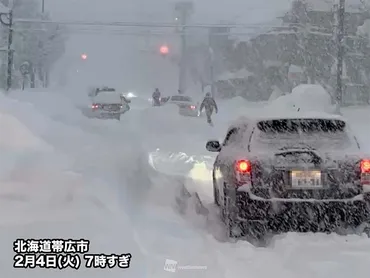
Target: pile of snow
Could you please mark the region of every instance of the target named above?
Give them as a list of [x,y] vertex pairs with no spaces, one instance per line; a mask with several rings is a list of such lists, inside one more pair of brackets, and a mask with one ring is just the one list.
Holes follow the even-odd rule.
[[[204,166],[208,169],[208,174],[212,168],[215,159],[214,155],[209,155],[191,154],[183,152],[172,152],[164,150],[157,149],[156,151],[149,153],[149,163],[151,167],[160,172],[164,173],[168,175],[176,175],[196,177],[197,175],[196,171]],[[211,177],[211,174],[208,175],[208,181]]]
[[[17,238],[85,238],[91,241],[93,253],[124,253],[131,252],[137,256],[130,269],[125,272],[132,277],[145,277],[144,270],[137,264],[144,259],[135,238],[133,229],[130,225],[131,217],[128,213],[130,207],[126,198],[133,197],[127,193],[127,184],[133,183],[132,175],[140,168],[139,162],[141,155],[140,146],[135,139],[122,136],[118,137],[116,131],[109,135],[109,130],[103,126],[93,133],[85,132],[78,120],[73,125],[65,124],[72,119],[68,113],[60,114],[61,118],[57,121],[45,114],[55,114],[47,108],[55,102],[49,98],[37,100],[38,108],[26,101],[12,99],[8,97],[0,96],[0,119],[2,127],[0,166],[0,207],[1,245],[6,247],[0,254],[0,263],[3,273],[7,276],[14,276],[12,246],[12,242]],[[51,276],[41,270],[35,270],[37,277]],[[116,277],[118,269],[113,271],[106,277]],[[80,272],[73,277],[83,277],[84,273]],[[12,143],[9,136],[14,136]],[[27,100],[27,94],[22,94]]]
[[286,94],[280,90],[276,85],[273,89],[273,91],[271,95],[270,94],[269,102],[275,101],[275,100],[284,95]]
[[41,112],[55,119],[61,116],[65,118],[74,119],[79,118],[81,113],[76,107],[72,100],[61,94],[60,93],[50,92],[39,90],[33,90],[31,91],[14,91],[9,94],[9,97],[25,102],[31,103]]
[[[82,133],[86,133],[94,134],[93,136],[105,133],[117,133],[117,136],[123,132],[121,128],[118,128],[120,122],[116,121],[104,121],[97,119],[89,119],[82,113],[81,108],[78,103],[67,94],[65,92],[53,91],[31,90],[33,91],[20,91],[10,92],[7,104],[4,109],[12,113],[12,110],[21,112],[17,114],[28,127],[37,127],[41,129],[50,128],[56,129],[58,127],[54,124],[50,126],[44,122],[52,120],[63,126],[67,125],[69,129],[74,127],[75,131],[71,135]],[[35,117],[39,117],[38,122],[32,123],[27,116],[28,112]],[[91,102],[86,102],[84,107],[90,109]],[[54,134],[46,130],[47,136]]]
[[27,158],[27,153],[31,157],[37,157],[53,150],[51,146],[39,137],[37,136],[21,122],[18,119],[11,115],[7,114],[0,108],[0,124],[1,128],[0,145],[1,156],[0,163],[0,176],[5,175],[14,169],[19,162]]
[[45,141],[38,137],[22,123],[18,119],[11,115],[3,113],[0,108],[0,124],[1,128],[0,145],[0,149],[13,150],[50,150],[51,146],[45,142]]
[[284,95],[279,97],[275,100],[270,103],[266,108],[275,110],[280,111],[313,111],[329,113],[335,113],[336,106],[332,104],[332,99],[330,95],[322,86],[318,85],[301,84],[293,89],[291,94]]

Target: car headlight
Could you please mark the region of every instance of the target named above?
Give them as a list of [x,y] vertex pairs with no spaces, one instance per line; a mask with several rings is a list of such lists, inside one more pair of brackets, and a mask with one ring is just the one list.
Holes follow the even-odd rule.
[[128,97],[126,98],[136,98],[137,96],[132,92],[128,92],[126,96]]

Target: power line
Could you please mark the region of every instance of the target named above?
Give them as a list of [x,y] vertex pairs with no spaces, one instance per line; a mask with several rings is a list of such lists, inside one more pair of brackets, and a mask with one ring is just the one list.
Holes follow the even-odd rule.
[[[120,33],[120,34],[144,36],[178,36],[183,34],[184,27],[189,28],[207,29],[214,28],[233,28],[232,32],[217,32],[211,35],[216,36],[223,36],[228,35],[232,36],[255,35],[259,33],[268,33],[268,30],[297,27],[303,27],[299,24],[286,24],[278,25],[256,24],[204,24],[200,23],[196,24],[188,24],[184,25],[171,23],[145,22],[111,22],[89,21],[56,21],[33,19],[18,19],[15,20],[16,26],[24,26],[24,24],[48,24],[84,27],[92,27],[96,28],[99,27],[106,28],[110,27],[127,28],[141,28],[146,27],[150,30],[157,29],[168,29],[175,28],[176,32],[158,33],[142,33],[130,32]],[[247,29],[252,31],[236,32],[236,29]],[[187,35],[192,36],[196,36],[200,34],[192,34],[192,32],[187,32]],[[322,29],[322,27],[314,25],[310,27]],[[108,29],[103,30],[105,33]],[[30,29],[37,30],[31,27]]]
[[[144,36],[172,36],[177,37],[183,32],[171,32],[149,31],[148,32],[142,31],[130,31],[124,30],[104,29],[82,28],[78,28],[76,29],[67,29],[65,33],[79,34],[82,33],[106,34],[121,35]],[[224,36],[229,35],[227,36],[248,35],[255,35],[256,32],[249,31],[251,32],[243,32],[221,33],[217,33],[213,36]],[[37,31],[44,32],[46,29],[22,28],[17,27],[13,29],[20,32],[25,31]],[[187,37],[197,37],[202,36],[202,34],[196,33],[187,33]]]
[[[91,26],[90,28],[86,28],[86,26],[80,26],[82,27],[61,29],[58,31],[65,31],[65,33],[95,33],[116,34],[121,35],[154,36],[178,36],[185,33],[181,31],[174,31],[176,32],[157,30],[150,29],[143,31],[133,31],[129,29],[125,28],[116,29],[108,28],[99,28],[100,26]],[[237,36],[263,34],[270,35],[279,34],[280,30],[267,30],[263,32],[255,30],[248,31],[242,31],[222,32],[218,32],[211,35],[214,36]],[[13,28],[15,31],[24,32],[30,31],[29,32],[35,31],[44,32],[48,30],[42,28],[22,27],[18,26]],[[332,32],[323,32],[315,31],[308,31],[310,33],[316,34],[324,36],[332,36]],[[199,31],[199,33],[193,32],[187,32],[186,35],[190,37],[197,37],[205,35]],[[281,33],[286,33],[286,31],[282,30]],[[278,28],[276,25],[274,28]],[[348,37],[353,37],[351,36],[345,36]]]
[[64,21],[52,20],[29,19],[25,19],[19,18],[14,20],[14,23],[43,24],[73,25],[80,26],[102,26],[125,27],[138,27],[161,28],[216,28],[242,28],[246,29],[253,28],[268,28],[281,27],[281,26],[261,24],[208,24],[202,23],[188,24],[184,25],[184,24],[152,22],[117,22],[89,21]]

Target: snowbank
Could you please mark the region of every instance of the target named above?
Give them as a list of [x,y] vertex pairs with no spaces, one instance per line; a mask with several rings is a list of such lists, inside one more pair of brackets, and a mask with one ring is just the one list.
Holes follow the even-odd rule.
[[274,87],[274,89],[271,95],[270,94],[269,102],[275,101],[275,100],[284,95],[285,95],[285,93],[281,91],[277,86],[275,89]]
[[335,113],[335,105],[332,104],[332,100],[330,95],[322,86],[318,85],[313,85],[303,84],[298,86],[293,89],[291,94],[281,96],[272,102],[266,107],[269,109],[274,109],[280,111],[293,111],[291,110],[300,111],[313,111],[329,113]]
[[25,149],[34,150],[50,150],[51,146],[46,143],[45,141],[38,137],[16,118],[8,114],[3,114],[0,108],[0,124],[1,128],[0,145],[0,149],[17,149],[20,151]]
[[[215,155],[209,155],[191,154],[183,152],[171,152],[164,150],[157,149],[156,151],[149,153],[149,164],[157,171],[164,173],[168,175],[174,175],[187,176],[196,180],[203,179],[211,180],[211,175],[210,170],[212,169],[215,157]],[[206,178],[202,169],[207,168],[207,176]]]
[[0,178],[12,171],[16,168],[18,163],[30,157],[36,158],[45,154],[46,153],[53,151],[53,147],[37,136],[16,118],[12,115],[6,114],[0,108],[0,124],[1,128],[0,145],[1,156],[0,161]]
[[[122,134],[122,130],[118,128],[120,122],[116,121],[103,121],[96,119],[90,119],[84,116],[79,105],[78,101],[74,102],[70,95],[65,95],[61,92],[31,90],[33,91],[17,91],[10,93],[7,103],[4,109],[10,113],[13,111],[18,111],[17,116],[22,117],[21,121],[29,127],[36,128],[48,137],[53,136],[61,131],[51,131],[50,129],[56,129],[67,126],[69,130],[73,128],[73,132],[69,132],[64,135],[73,137],[77,134],[77,141],[88,133],[95,138],[95,137],[107,132],[112,133]],[[33,122],[26,116],[29,114],[38,118],[37,122]],[[85,102],[86,107],[91,104]],[[56,137],[53,142],[60,139]],[[64,143],[69,144],[66,140]],[[56,126],[54,122],[58,122]],[[81,133],[85,135],[81,137]]]
[[[66,124],[74,119],[67,113],[61,113],[58,120],[53,119],[55,112],[49,107],[56,102],[48,97],[36,99],[23,94],[17,96],[18,100],[0,95],[0,104],[2,131],[1,141],[3,149],[0,158],[1,169],[0,174],[0,244],[5,247],[0,254],[0,265],[5,276],[29,275],[19,270],[15,273],[12,267],[12,241],[17,238],[85,238],[91,241],[91,251],[97,253],[123,253],[132,252],[136,258],[131,268],[125,271],[130,277],[145,277],[144,258],[136,242],[130,216],[127,212],[131,209],[127,200],[134,195],[128,194],[127,185],[133,181],[132,175],[140,168],[139,160],[141,156],[140,146],[135,144],[136,140],[122,136],[118,137],[118,133],[123,134],[122,130],[116,131],[103,124],[100,129],[89,132],[90,127],[84,128],[76,113],[76,120],[72,125]],[[96,273],[75,272],[71,277],[93,277]],[[34,270],[36,277],[51,277],[49,272]],[[12,148],[4,149],[9,143],[9,136],[15,136]],[[118,269],[106,274],[107,277],[117,277]],[[32,142],[26,144],[21,139]],[[32,100],[38,107],[31,103]]]
[[24,102],[32,103],[39,111],[53,118],[57,118],[62,115],[66,118],[78,119],[80,113],[75,107],[75,103],[70,99],[60,93],[50,92],[40,90],[33,90],[31,91],[14,91],[9,94],[9,97],[15,99],[20,100]]

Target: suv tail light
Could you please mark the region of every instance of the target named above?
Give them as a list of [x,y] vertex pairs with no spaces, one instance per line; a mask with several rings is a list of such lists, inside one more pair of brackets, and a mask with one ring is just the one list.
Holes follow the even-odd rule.
[[252,170],[251,162],[248,160],[237,160],[235,164],[235,173],[236,177],[237,185],[240,186],[247,184],[250,185],[251,183],[251,168]]
[[195,110],[196,108],[196,106],[192,105],[191,104],[190,109]]
[[92,104],[92,109],[98,109],[99,107],[99,105],[97,104]]
[[246,173],[250,173],[251,169],[251,166],[250,161],[246,160],[240,160],[236,162],[236,170],[237,172],[245,174]]
[[370,173],[370,161],[369,159],[365,159],[361,161],[361,173]]
[[[370,159],[363,159],[360,164],[361,174],[361,182],[362,184],[367,186],[367,187],[370,187],[370,164]],[[369,188],[369,192],[370,190],[370,188]]]

